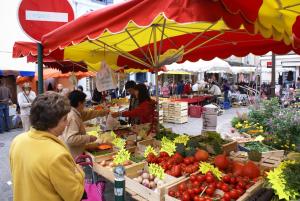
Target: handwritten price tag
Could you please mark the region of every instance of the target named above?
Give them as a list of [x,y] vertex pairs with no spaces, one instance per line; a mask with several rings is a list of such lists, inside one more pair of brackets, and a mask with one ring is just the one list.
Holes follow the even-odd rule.
[[153,175],[161,180],[163,180],[165,177],[164,169],[160,166],[156,164],[151,163],[149,166],[149,173]]
[[131,153],[130,155],[129,151],[124,148],[123,148],[121,149],[120,149],[114,157],[114,158],[113,162],[117,165],[121,164],[119,165],[122,165],[123,164],[130,159]]
[[176,151],[176,146],[174,142],[165,137],[163,137],[161,143],[161,147],[160,152],[164,152],[168,153],[169,156],[172,156]]
[[174,139],[174,143],[177,144],[175,143],[184,144],[186,146],[187,143],[190,139],[190,137],[186,135],[181,135],[179,136]]
[[209,170],[210,171],[215,175],[213,176],[216,176],[220,181],[222,177],[222,172],[217,168],[210,164],[206,162],[201,162],[199,165],[199,170],[202,174],[206,174]]

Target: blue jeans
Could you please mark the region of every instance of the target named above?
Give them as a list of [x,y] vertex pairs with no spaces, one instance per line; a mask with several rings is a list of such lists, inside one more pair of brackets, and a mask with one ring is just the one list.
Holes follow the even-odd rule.
[[[6,104],[0,103],[0,132],[1,134],[4,130],[6,131],[10,130],[10,125],[9,112],[9,108],[8,104]],[[4,124],[4,129],[3,127]]]

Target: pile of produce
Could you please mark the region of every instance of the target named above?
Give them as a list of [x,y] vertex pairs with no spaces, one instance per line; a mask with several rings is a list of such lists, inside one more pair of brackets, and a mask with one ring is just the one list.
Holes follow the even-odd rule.
[[295,160],[289,160],[282,162],[278,167],[268,173],[267,179],[269,184],[271,187],[275,192],[279,199],[290,200],[299,200],[300,198],[300,162]]
[[141,170],[137,172],[139,176],[133,179],[134,180],[148,188],[151,189],[155,190],[158,187],[163,185],[164,183],[165,182],[161,180],[148,172],[149,171],[143,170]]
[[273,149],[266,145],[260,142],[256,141],[254,142],[248,142],[243,145],[243,147],[250,151],[257,151],[261,153],[263,152],[267,152],[273,150]]
[[160,129],[159,133],[156,134],[155,139],[160,140],[162,140],[163,137],[165,137],[171,140],[173,140],[177,137],[180,136],[180,135],[173,132],[171,131],[173,130],[163,127],[164,126],[160,124]]
[[[200,165],[200,170],[202,174],[195,174],[191,175],[187,181],[181,183],[175,188],[169,189],[168,195],[179,199],[184,201],[188,201],[192,200],[197,201],[210,201],[214,200],[227,201],[236,200],[245,193],[245,191],[253,185],[257,180],[258,175],[256,171],[257,167],[254,167],[252,162],[249,162],[249,164],[243,165],[241,163],[241,167],[229,168],[232,164],[225,159],[220,157],[215,159],[215,164],[222,168],[226,167],[227,171],[231,171],[232,172],[223,175],[212,173],[216,171],[219,172],[216,168],[206,164],[206,167],[201,168],[201,162]],[[202,170],[206,170],[208,165],[211,170],[212,168],[213,172],[208,170],[205,174]]]
[[193,173],[197,171],[199,166],[199,162],[202,161],[207,161],[209,157],[208,153],[204,150],[199,150],[195,151],[194,155],[187,156],[185,157],[181,155],[181,154],[177,152],[173,155],[169,157],[169,154],[165,152],[160,152],[158,156],[156,156],[152,153],[148,154],[147,158],[147,162],[149,163],[153,163],[158,164],[164,169],[165,173],[175,177],[180,177],[180,176]]
[[191,139],[189,143],[188,141],[188,146],[199,148],[203,149],[207,151],[211,154],[215,155],[223,153],[222,146],[223,145],[229,143],[230,141],[222,139],[220,134],[216,132],[212,131],[208,131],[199,136],[193,137]]

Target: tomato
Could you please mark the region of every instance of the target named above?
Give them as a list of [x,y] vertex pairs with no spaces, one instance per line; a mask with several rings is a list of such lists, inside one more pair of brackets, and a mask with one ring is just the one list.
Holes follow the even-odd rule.
[[175,192],[175,197],[178,198],[181,196],[180,192],[178,191]]
[[243,171],[244,165],[242,163],[238,162],[233,162],[233,174],[236,176],[241,176]]
[[200,187],[194,187],[193,189],[193,193],[197,195],[197,193],[198,195],[201,191]]
[[233,189],[230,191],[230,197],[233,199],[237,199],[239,196],[239,192],[237,190]]
[[181,166],[179,165],[174,165],[171,169],[172,175],[176,177],[182,176],[181,175]]
[[250,188],[253,184],[250,183],[245,186],[246,189]]
[[180,163],[184,160],[183,159],[182,155],[177,152],[171,157],[175,160],[175,161],[178,165]]
[[210,175],[206,175],[205,177],[207,178],[205,178],[208,183],[211,183],[215,181],[214,176]]
[[169,157],[168,153],[166,152],[160,152],[159,157]]
[[180,185],[179,183],[178,189],[181,193],[182,192],[186,190],[186,184],[185,183],[181,183]]
[[207,175],[213,176],[213,173],[210,171],[209,171],[204,175],[208,176]]
[[230,190],[228,185],[227,184],[223,184],[221,188],[221,190],[225,192],[229,192],[229,190]]
[[197,175],[197,182],[198,180],[201,184],[201,182],[205,181],[205,175]]
[[257,178],[259,175],[260,177],[260,170],[258,166],[251,161],[248,161],[243,168],[242,174],[244,175],[242,176],[246,176],[252,179]]
[[210,188],[214,188],[215,190],[216,186],[216,183],[211,183],[207,186]]
[[197,180],[197,176],[195,175],[191,175],[190,177],[190,181],[193,182]]
[[221,181],[217,182],[216,187],[217,189],[221,189],[221,188],[223,184],[223,182],[219,182]]
[[236,182],[236,178],[235,177],[231,177],[230,179],[230,183],[233,184],[237,183]]
[[236,189],[239,195],[240,196],[244,194],[244,190],[240,189]]
[[181,197],[181,200],[184,201],[190,201],[190,197],[191,198],[188,192],[184,192]]
[[208,151],[207,153],[205,150],[197,150],[194,156],[195,156],[195,160],[198,161],[207,161],[209,157]]
[[241,189],[245,189],[246,187],[246,186],[245,182],[241,181],[237,183],[239,184],[237,186],[241,188]]
[[230,176],[228,175],[224,175],[222,178],[222,179],[225,183],[229,183],[230,181]]
[[191,188],[190,187],[187,191],[189,194],[190,195],[193,197],[194,193],[193,189]]
[[196,181],[193,182],[193,186],[195,187],[199,187],[200,186],[200,182],[196,180]]
[[225,198],[221,198],[220,201],[226,201]]
[[200,189],[202,193],[206,187],[205,186],[201,186]]
[[225,200],[226,201],[230,201],[231,199],[230,193],[226,192],[227,193],[224,193],[223,197]]
[[185,157],[187,158],[184,158],[183,162],[187,165],[191,164],[193,162],[191,162],[189,157]]
[[172,197],[175,197],[175,191],[171,190],[172,191],[169,191],[168,195]]
[[199,201],[199,197],[200,196],[196,195],[193,197],[193,201]]
[[227,156],[226,158],[226,155],[222,154],[221,154],[219,155],[217,155],[214,160],[214,162],[215,166],[219,168],[220,170],[224,170],[228,168],[230,162]]
[[199,197],[199,201],[205,201],[205,198],[203,197]]
[[212,196],[214,193],[215,189],[210,187],[208,187],[205,191],[205,192],[207,195]]

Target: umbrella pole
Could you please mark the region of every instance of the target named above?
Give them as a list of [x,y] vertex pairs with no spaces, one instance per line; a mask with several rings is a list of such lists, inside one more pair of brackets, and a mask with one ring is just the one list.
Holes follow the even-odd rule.
[[157,112],[157,127],[156,129],[158,134],[159,130],[159,122],[160,124],[159,117],[159,93],[158,78],[158,71],[156,71],[155,74],[155,83],[156,91],[155,89],[156,93],[156,98],[157,110],[156,108]]

